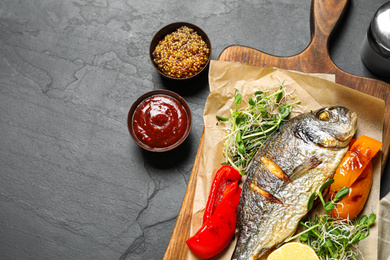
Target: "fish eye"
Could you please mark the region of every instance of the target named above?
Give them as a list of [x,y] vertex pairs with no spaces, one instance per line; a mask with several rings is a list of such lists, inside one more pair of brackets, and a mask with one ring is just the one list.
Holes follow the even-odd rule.
[[318,114],[318,118],[323,121],[325,121],[329,120],[330,116],[328,112],[329,111],[322,111]]

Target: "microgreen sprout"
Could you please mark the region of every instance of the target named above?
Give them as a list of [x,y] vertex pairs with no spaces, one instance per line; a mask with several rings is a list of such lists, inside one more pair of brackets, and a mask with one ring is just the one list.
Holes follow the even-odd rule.
[[359,253],[357,243],[366,238],[370,233],[369,227],[375,222],[376,214],[372,212],[369,216],[363,215],[359,218],[352,220],[337,220],[327,213],[335,208],[335,204],[349,193],[349,189],[344,187],[345,188],[340,189],[333,199],[327,202],[323,198],[322,194],[325,189],[335,181],[331,179],[321,186],[318,192],[313,193],[308,202],[308,210],[312,210],[314,203],[314,199],[318,197],[325,211],[323,215],[315,215],[313,220],[309,217],[304,221],[299,223],[307,229],[300,233],[284,241],[287,242],[299,237],[299,240],[306,243],[313,248],[321,260],[343,260],[352,259],[356,260]]
[[228,131],[227,139],[224,145],[225,163],[239,170],[241,174],[245,173],[250,162],[255,155],[259,147],[263,144],[267,137],[277,130],[284,121],[286,121],[291,112],[291,107],[301,102],[288,103],[287,98],[291,93],[287,92],[283,82],[277,90],[272,93],[266,90],[262,91],[256,91],[253,96],[249,98],[247,107],[239,109],[239,106],[243,100],[242,96],[236,89],[234,96],[234,110],[230,111],[230,117],[228,118],[217,115],[216,117],[218,121],[227,125]]

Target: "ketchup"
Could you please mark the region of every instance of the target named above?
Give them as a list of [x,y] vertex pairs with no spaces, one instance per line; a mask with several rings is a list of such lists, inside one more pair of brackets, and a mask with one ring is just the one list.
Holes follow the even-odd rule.
[[158,94],[147,98],[140,103],[135,110],[132,120],[134,132],[138,139],[148,146],[156,148],[161,148],[173,145],[184,135],[187,127],[187,115],[183,106],[175,99],[167,95]]

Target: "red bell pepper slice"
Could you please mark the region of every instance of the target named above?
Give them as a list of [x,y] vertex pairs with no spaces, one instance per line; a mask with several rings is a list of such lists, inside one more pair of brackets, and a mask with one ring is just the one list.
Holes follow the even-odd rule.
[[189,238],[186,242],[191,251],[199,257],[205,259],[214,256],[220,252],[228,245],[235,233],[236,224],[237,210],[241,193],[241,188],[237,185],[239,181],[235,181],[228,186],[224,195],[212,216],[206,221],[195,235]]
[[239,171],[230,166],[226,165],[220,168],[217,172],[214,178],[211,188],[209,197],[206,205],[203,220],[204,224],[212,215],[216,209],[217,205],[221,202],[224,192],[229,183],[233,181],[239,181],[241,178]]

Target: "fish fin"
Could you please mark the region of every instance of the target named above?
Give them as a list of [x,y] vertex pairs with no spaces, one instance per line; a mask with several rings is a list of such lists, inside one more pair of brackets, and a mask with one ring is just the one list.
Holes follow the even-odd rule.
[[306,172],[315,168],[323,162],[317,158],[318,157],[312,156],[302,163],[295,168],[290,175],[290,180],[293,180],[291,181],[298,179]]

